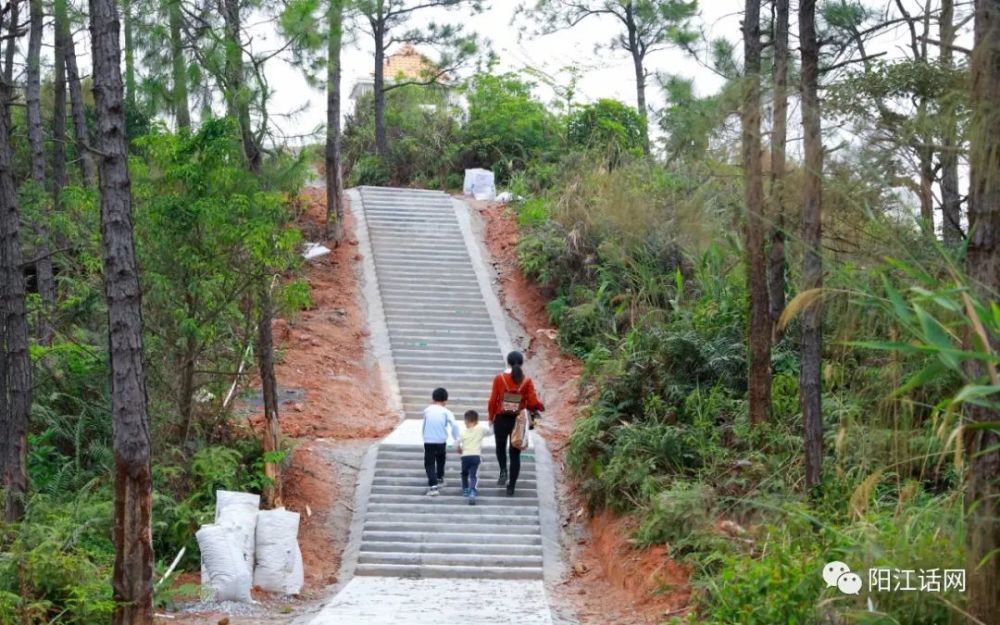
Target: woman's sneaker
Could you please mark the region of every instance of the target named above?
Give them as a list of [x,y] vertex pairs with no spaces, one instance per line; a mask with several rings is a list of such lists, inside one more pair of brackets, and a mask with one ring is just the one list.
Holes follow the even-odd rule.
[[431,486],[426,493],[427,496],[438,496],[439,494],[439,487],[437,486]]
[[476,501],[477,495],[476,491],[472,491],[469,496],[468,500],[468,504],[472,506],[476,505]]
[[463,491],[463,496],[468,497],[470,496],[470,489],[468,488],[464,488]]
[[508,479],[508,475],[506,471],[501,471],[497,483],[498,486],[506,486]]
[[508,497],[510,497],[514,495],[515,488],[515,484],[508,484],[506,489],[506,493]]
[[439,480],[438,481],[438,487],[442,488],[446,486],[446,483],[444,479],[443,478]]

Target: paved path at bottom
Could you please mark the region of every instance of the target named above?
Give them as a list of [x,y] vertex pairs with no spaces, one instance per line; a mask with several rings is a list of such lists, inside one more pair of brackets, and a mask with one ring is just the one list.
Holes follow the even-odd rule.
[[353,579],[323,610],[313,621],[314,625],[478,625],[487,623],[501,625],[552,625],[543,582],[539,580],[427,579],[414,579],[358,576]]

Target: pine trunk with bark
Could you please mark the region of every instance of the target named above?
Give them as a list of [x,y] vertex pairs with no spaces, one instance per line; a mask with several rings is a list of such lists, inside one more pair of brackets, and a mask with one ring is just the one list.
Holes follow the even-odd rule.
[[768,269],[768,285],[771,321],[775,328],[785,306],[786,272],[784,211],[788,97],[787,90],[789,17],[789,0],[775,0],[773,90],[773,118],[772,123],[769,200],[772,223],[771,227]]
[[13,168],[9,125],[12,90],[8,82],[0,91],[0,277],[3,298],[0,302],[0,334],[3,338],[0,348],[4,355],[0,370],[4,375],[4,383],[0,385],[0,439],[3,439],[2,486],[5,493],[4,522],[11,523],[20,521],[24,513],[24,499],[27,489],[27,428],[32,400],[32,380],[25,298],[25,287],[22,269],[23,260],[20,244],[20,222]]
[[191,123],[187,84],[187,65],[183,50],[182,30],[183,18],[180,0],[171,0],[168,8],[169,14],[170,44],[172,68],[172,102],[176,121],[178,129],[190,129]]
[[124,47],[125,81],[125,102],[129,108],[134,110],[136,105],[136,75],[135,68],[133,0],[122,0],[123,16]]
[[[961,224],[961,202],[959,188],[958,157],[957,126],[956,112],[952,106],[946,105],[942,115],[946,128],[940,153],[942,210],[942,235],[944,242],[953,248],[962,241],[963,236]],[[953,69],[953,46],[955,38],[954,9],[954,0],[942,0],[940,20],[940,63],[945,70],[949,71]]]
[[385,25],[380,16],[372,24],[374,33],[375,49],[374,90],[375,124],[376,154],[384,158],[388,155],[389,150],[387,132],[385,125],[385,113],[386,99],[384,69],[385,55]]
[[243,56],[242,25],[239,0],[222,0],[220,7],[224,19],[226,35],[231,39],[226,48],[225,62],[226,96],[227,114],[236,119],[239,126],[244,153],[248,168],[255,174],[260,172],[262,155],[251,125],[249,102],[244,92],[245,74]]
[[120,23],[114,0],[90,0],[90,11],[97,145],[100,156],[101,231],[104,255],[104,275],[108,314],[112,415],[114,427],[115,483],[113,539],[116,548],[113,573],[114,625],[152,625],[153,576],[151,451],[147,397],[144,378],[143,327],[140,286],[136,261],[121,70]]
[[66,162],[66,131],[67,119],[66,112],[67,100],[65,58],[65,33],[68,29],[67,18],[67,0],[55,0],[54,5],[55,32],[54,45],[53,110],[52,126],[53,146],[52,185],[53,208],[58,212],[61,207],[61,193],[67,183]]
[[328,20],[328,62],[327,125],[325,155],[326,192],[327,208],[326,231],[327,236],[338,245],[344,240],[343,184],[341,166],[341,54],[343,30],[343,0],[330,0]]
[[91,188],[97,184],[97,173],[93,155],[90,150],[90,132],[87,124],[86,111],[74,43],[67,23],[65,39],[65,61],[75,138],[81,175],[84,185]]
[[[30,18],[26,94],[28,137],[30,152],[30,176],[41,191],[46,187],[45,173],[45,153],[41,114],[41,52],[44,16],[42,0],[30,0]],[[49,241],[48,228],[49,211],[44,206],[39,213],[39,218],[34,227],[39,240],[38,259],[35,264],[37,285],[42,304],[42,308],[38,321],[37,334],[42,345],[51,345],[54,333],[51,317],[55,308],[55,288]]]
[[751,424],[759,424],[770,420],[770,365],[771,325],[767,281],[767,269],[764,245],[764,205],[762,176],[760,75],[761,69],[760,0],[746,0],[743,27],[745,69],[741,118],[746,211],[747,285],[749,296],[749,319],[748,332],[750,355],[748,388],[749,416]]
[[644,65],[644,54],[637,30],[638,30],[633,10],[633,4],[629,3],[625,8],[625,23],[628,33],[628,48],[632,57],[634,75],[636,82],[636,101],[637,111],[642,121],[642,145],[644,154],[648,156],[651,152],[648,130],[648,111],[646,99],[646,75]]
[[[819,63],[819,46],[815,23],[816,0],[802,0],[800,4],[799,29],[801,56],[801,103],[804,147],[804,167],[803,198],[800,236],[803,249],[803,263],[801,292],[823,288],[823,271],[821,253],[821,218],[823,151],[818,91]],[[800,347],[800,401],[803,418],[803,430],[805,453],[806,488],[812,490],[820,484],[822,472],[823,442],[821,402],[822,321],[823,314],[821,301],[816,300],[802,312]]]
[[[5,85],[10,89],[13,85],[13,70],[14,58],[17,47],[18,36],[19,8],[20,0],[11,0],[8,12],[5,47],[4,52],[4,60],[3,73]],[[5,111],[9,116],[9,109],[5,106]]]
[[[996,302],[1000,293],[1000,109],[996,106],[1000,98],[1000,0],[975,0],[975,43],[972,59],[972,109],[970,158],[969,237],[967,253],[967,269],[973,284],[984,302]],[[967,426],[965,442],[969,468],[965,505],[967,517],[966,537],[969,623],[1000,623],[1000,483],[1000,431],[996,427],[1000,414],[997,409],[983,406],[970,406],[967,416],[979,430]],[[991,380],[982,361],[968,361],[967,374],[992,385],[999,383],[994,374]],[[992,335],[987,346],[980,341],[973,344],[976,351],[1000,353],[1000,338]]]
[[282,506],[283,494],[280,465],[268,456],[280,451],[280,429],[278,409],[277,384],[274,367],[272,320],[273,316],[272,302],[269,283],[265,279],[261,284],[260,293],[257,349],[262,385],[262,391],[265,416],[262,446],[265,456],[265,476],[269,479],[263,493],[265,505],[269,508],[276,508]]

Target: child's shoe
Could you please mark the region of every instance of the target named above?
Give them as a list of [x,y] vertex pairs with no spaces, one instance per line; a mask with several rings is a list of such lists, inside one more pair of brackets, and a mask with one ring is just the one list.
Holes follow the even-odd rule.
[[476,489],[471,489],[469,495],[469,505],[476,505],[476,499],[478,494]]
[[463,496],[468,497],[470,496],[470,489],[468,488],[464,488],[463,491]]
[[440,495],[439,494],[439,486],[430,486],[426,494],[428,496],[432,496],[432,497]]

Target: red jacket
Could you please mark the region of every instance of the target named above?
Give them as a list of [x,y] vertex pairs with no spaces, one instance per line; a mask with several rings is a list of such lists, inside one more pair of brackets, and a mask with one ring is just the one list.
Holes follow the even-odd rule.
[[497,375],[494,379],[488,406],[488,412],[489,422],[492,423],[497,415],[501,411],[503,402],[503,393],[508,392],[516,392],[520,386],[522,397],[519,410],[526,410],[545,411],[544,406],[537,396],[532,380],[527,377],[522,381],[523,386],[514,383],[510,373],[505,372]]

